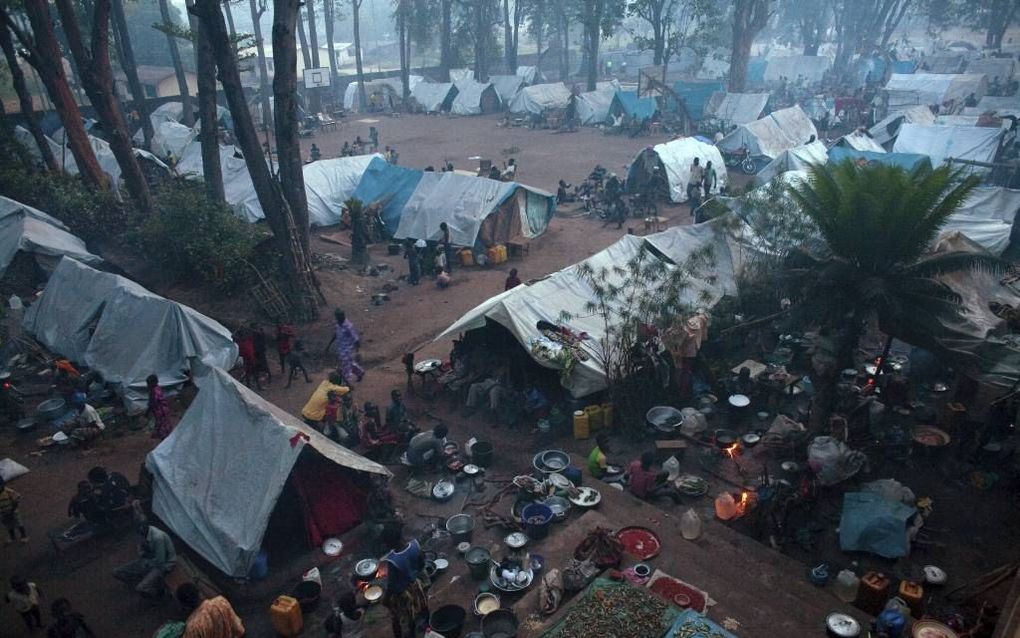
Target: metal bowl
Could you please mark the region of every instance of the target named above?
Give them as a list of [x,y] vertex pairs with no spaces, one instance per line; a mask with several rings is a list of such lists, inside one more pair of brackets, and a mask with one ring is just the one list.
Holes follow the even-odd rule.
[[558,490],[567,490],[574,487],[574,483],[560,473],[554,473],[556,472],[548,474],[547,480],[548,483]]
[[363,578],[367,578],[372,576],[378,571],[379,562],[373,558],[367,558],[357,562],[354,569],[356,575]]
[[449,501],[453,497],[455,490],[455,486],[453,482],[445,479],[439,481],[433,486],[432,493],[433,497],[436,501],[443,502]]
[[684,418],[683,413],[679,410],[670,406],[657,406],[650,409],[646,414],[646,420],[651,427],[662,432],[671,432],[682,425]]
[[368,603],[375,603],[382,599],[384,592],[383,588],[379,585],[371,585],[364,590],[363,595]]
[[569,501],[565,498],[557,496],[553,496],[545,499],[542,502],[552,510],[555,520],[562,520],[566,517],[571,505]]
[[558,472],[564,470],[569,466],[570,462],[569,454],[561,450],[547,450],[541,454],[540,460],[543,468],[541,471],[546,472]]
[[528,539],[527,535],[521,532],[514,532],[507,535],[504,539],[504,543],[509,547],[513,549],[518,549],[526,545],[529,539]]
[[488,592],[479,594],[475,599],[474,604],[474,613],[479,616],[483,616],[500,608],[500,599],[498,595]]
[[60,398],[56,398],[41,402],[36,408],[39,418],[45,421],[54,421],[66,412],[66,403],[64,399]]
[[728,398],[728,402],[731,407],[742,408],[746,407],[750,405],[750,398],[745,395],[741,394],[733,394]]

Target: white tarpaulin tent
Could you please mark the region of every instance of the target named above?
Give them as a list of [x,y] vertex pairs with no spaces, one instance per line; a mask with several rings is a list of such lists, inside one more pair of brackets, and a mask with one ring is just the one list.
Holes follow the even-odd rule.
[[827,164],[828,158],[828,148],[820,141],[816,140],[811,143],[795,147],[782,152],[759,172],[754,179],[755,185],[761,185],[780,175],[789,171],[806,171],[810,166]]
[[971,93],[980,99],[987,91],[987,80],[984,74],[950,74],[916,73],[914,74],[892,74],[884,89],[888,97],[887,107],[890,113],[902,110],[910,106],[919,105],[927,106],[941,104],[950,100],[964,101]]
[[1009,244],[1017,214],[1020,210],[1020,190],[1016,190],[993,186],[979,186],[973,190],[958,211],[951,216],[943,228],[943,232],[958,231],[993,254],[1001,256]]
[[169,157],[180,158],[190,143],[195,140],[198,134],[196,130],[175,122],[162,122],[154,126],[154,132],[151,147],[152,152],[160,157]]
[[577,116],[582,125],[594,125],[605,123],[609,116],[609,110],[616,92],[615,88],[608,88],[579,94],[576,99]]
[[990,84],[997,77],[1000,85],[1008,83],[1012,78],[1015,71],[1015,64],[1012,58],[988,57],[974,60],[967,65],[966,72],[972,74],[984,74]]
[[154,294],[138,284],[121,276],[99,271],[65,256],[58,264],[41,295],[26,311],[23,323],[24,329],[51,350],[97,371],[106,382],[118,385],[128,410],[137,411],[145,407],[147,399],[146,377],[156,373],[162,386],[173,386],[186,380],[183,373],[194,359],[229,370],[237,360],[238,350],[226,327],[191,308]]
[[522,78],[526,84],[532,84],[544,78],[538,70],[536,66],[518,66],[516,70],[516,75]]
[[869,132],[873,140],[880,145],[887,144],[897,136],[901,126],[905,123],[912,123],[924,125],[934,124],[935,117],[930,108],[925,105],[910,106],[903,110],[891,113],[871,128]]
[[[705,108],[705,118],[713,118],[734,125],[745,124],[759,119],[767,104],[769,97],[769,93],[724,93],[720,92],[710,99]],[[717,102],[716,95],[721,95]]]
[[642,150],[631,163],[628,173],[628,184],[638,184],[648,179],[657,159],[665,173],[669,187],[670,201],[675,202],[687,201],[687,186],[694,159],[698,157],[700,165],[705,166],[710,160],[717,175],[717,184],[710,194],[716,194],[727,185],[727,173],[724,161],[719,149],[694,137],[684,137],[662,144],[655,145],[651,150]]
[[[932,125],[926,126],[910,123],[902,125],[893,147],[894,152],[928,155],[936,168],[950,158],[992,163],[996,157],[1003,134],[1002,129],[970,126],[942,126]],[[986,169],[975,168],[974,172],[981,172]]]
[[368,154],[358,156],[321,160],[307,164],[303,168],[303,175],[309,214],[309,225],[314,226],[326,226],[340,223],[343,204],[353,194],[370,162],[375,158],[382,158],[380,154]]
[[524,87],[510,103],[510,112],[517,114],[541,114],[548,109],[565,109],[571,96],[570,90],[563,83],[550,83]]
[[[495,89],[491,83],[480,83],[473,80],[463,80],[456,83],[458,92],[452,103],[451,112],[458,115],[479,115],[486,111],[486,106],[484,98],[487,92],[496,93]],[[498,93],[495,99],[498,103]]]
[[859,131],[854,131],[843,136],[836,142],[835,146],[844,146],[859,151],[863,151],[879,153],[886,153],[885,149],[869,135]]
[[1000,116],[1007,115],[1011,115],[1020,117],[1020,96],[1011,96],[1001,97],[985,96],[980,99],[977,106],[964,109],[964,113],[968,115],[981,115],[990,112]]
[[[506,327],[538,364],[558,370],[558,365],[533,353],[531,344],[543,336],[537,327],[539,321],[560,325],[563,312],[573,315],[567,326],[576,333],[587,333],[594,348],[605,337],[605,326],[601,317],[590,312],[586,307],[596,296],[588,282],[578,274],[579,263],[542,278],[517,287],[491,298],[466,313],[436,338],[484,327],[489,320]],[[618,284],[623,278],[612,270],[624,266],[642,250],[655,249],[651,258],[664,259],[668,267],[685,262],[696,252],[709,247],[714,265],[712,279],[694,277],[689,288],[684,291],[685,299],[693,306],[711,307],[724,296],[737,293],[735,280],[743,265],[740,238],[744,225],[727,216],[701,224],[673,227],[663,232],[642,237],[628,235],[584,261],[598,273],[606,268],[605,285]],[[568,379],[560,382],[575,397],[584,397],[606,388],[606,378],[595,356],[583,361],[577,360]]]
[[301,454],[315,453],[333,465],[361,472],[390,477],[388,469],[339,445],[236,381],[225,370],[207,367],[195,375],[199,392],[169,437],[147,455],[145,465],[153,477],[152,511],[181,539],[223,573],[240,579],[248,576],[260,550],[272,513]]
[[[121,168],[108,142],[97,137],[89,135],[89,141],[101,169],[110,179],[113,184],[119,189],[121,185]],[[65,150],[62,146],[64,135],[64,129],[60,128],[53,136],[50,146],[59,164],[63,157],[63,167],[65,172],[71,175],[77,175],[79,171],[76,161],[69,147]],[[139,148],[133,148],[133,154],[140,160],[147,161],[169,173],[171,169],[152,153]]]
[[455,90],[454,83],[441,83],[419,82],[411,92],[411,96],[422,110],[427,113],[433,113],[438,112],[449,106],[450,98],[450,93]]
[[[450,173],[424,172],[404,207],[394,237],[398,239],[410,238],[432,240],[441,236],[440,223],[447,222],[452,243],[459,246],[474,246],[480,234],[489,235],[482,227],[488,228],[495,237],[534,237],[544,232],[554,211],[554,195],[516,183]],[[490,228],[490,217],[508,203],[512,203],[516,209],[495,217],[499,228]]]
[[782,57],[770,57],[767,61],[764,73],[764,81],[771,83],[779,82],[781,77],[785,77],[790,83],[796,83],[801,77],[810,83],[821,82],[826,71],[831,67],[832,63],[830,58],[823,56],[794,55]]
[[[523,86],[527,83],[524,77],[517,75],[493,75],[489,77],[489,81],[494,87],[500,99],[501,103],[505,105],[509,104]],[[518,72],[522,69],[519,67]]]
[[[237,156],[239,151],[233,146],[221,146],[219,147],[221,171],[223,178],[226,202],[237,215],[246,221],[252,223],[264,218],[264,214],[258,201],[246,162],[243,158]],[[194,179],[202,180],[204,176],[200,142],[195,140],[184,150],[176,167],[178,174]]]
[[0,276],[2,276],[18,252],[22,251],[33,254],[41,267],[48,272],[52,271],[61,257],[66,255],[87,263],[99,263],[103,259],[89,252],[84,242],[76,236],[70,233],[65,225],[49,215],[11,199],[0,196]]
[[785,150],[808,143],[809,139],[813,136],[817,139],[817,131],[813,123],[800,107],[795,105],[791,107],[774,112],[763,118],[740,126],[718,143],[718,147],[725,151],[734,152],[745,146],[752,157],[766,157],[773,159]]

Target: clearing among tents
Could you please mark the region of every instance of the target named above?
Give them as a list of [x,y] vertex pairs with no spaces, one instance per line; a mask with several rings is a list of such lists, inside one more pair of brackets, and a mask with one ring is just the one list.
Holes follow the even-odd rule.
[[441,236],[440,223],[447,222],[452,243],[459,246],[488,246],[521,238],[533,238],[543,233],[555,212],[555,195],[513,182],[504,182],[452,173],[424,172],[404,207],[394,237],[433,240]]
[[720,91],[712,95],[704,109],[704,116],[719,121],[728,125],[740,125],[755,121],[760,118],[767,104],[769,97],[769,93],[732,93]]
[[418,109],[425,113],[433,113],[449,111],[457,94],[457,89],[453,83],[441,83],[419,82],[411,92],[411,96]]
[[515,98],[510,103],[509,110],[515,114],[543,115],[548,111],[566,108],[571,97],[571,91],[562,83],[551,83],[525,87],[519,91]]
[[747,150],[751,157],[774,159],[785,150],[806,144],[813,138],[817,139],[817,131],[813,123],[800,107],[795,105],[772,113],[764,118],[739,126],[716,145],[725,152],[736,152],[743,148]]
[[666,143],[642,150],[631,163],[628,170],[627,187],[632,192],[639,192],[652,181],[658,179],[655,174],[664,175],[669,189],[669,200],[677,203],[687,201],[687,186],[694,159],[698,158],[702,166],[712,163],[717,175],[717,184],[710,194],[716,194],[727,185],[727,173],[724,161],[718,148],[708,143],[693,137],[683,137]]
[[[30,254],[34,259],[34,263],[43,272],[36,275],[52,272],[61,258],[66,255],[82,262],[96,264],[103,261],[100,257],[89,252],[83,240],[72,234],[62,222],[43,212],[9,198],[0,196],[0,278],[4,275],[8,267],[20,253]],[[43,276],[32,277],[36,281],[43,281]]]
[[206,367],[195,376],[198,394],[170,436],[146,456],[146,467],[153,477],[153,512],[181,539],[223,573],[234,578],[247,578],[260,552],[281,498],[298,505],[309,544],[319,546],[325,538],[344,532],[361,522],[373,475],[390,477],[388,469],[339,445],[245,387],[220,368]]
[[174,386],[184,382],[194,360],[228,369],[234,365],[239,353],[230,333],[224,326],[191,308],[156,295],[138,284],[121,276],[98,271],[69,257],[62,257],[40,297],[27,308],[23,323],[25,330],[52,351],[98,372],[106,383],[115,385],[127,408],[133,412],[144,409],[147,401],[146,377],[156,373],[162,386]]
[[502,108],[499,96],[494,86],[490,83],[480,83],[473,80],[463,80],[455,84],[458,92],[451,105],[451,112],[458,115],[478,115],[499,112]]

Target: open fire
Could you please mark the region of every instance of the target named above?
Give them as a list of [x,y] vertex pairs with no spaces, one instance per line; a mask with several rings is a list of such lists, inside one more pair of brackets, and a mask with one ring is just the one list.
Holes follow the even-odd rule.
[[734,459],[739,455],[740,450],[739,443],[733,443],[733,444],[723,449],[723,451],[729,458]]

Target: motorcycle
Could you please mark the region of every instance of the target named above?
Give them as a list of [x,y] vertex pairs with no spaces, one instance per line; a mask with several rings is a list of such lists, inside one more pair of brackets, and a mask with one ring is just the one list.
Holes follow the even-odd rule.
[[4,372],[0,374],[0,418],[5,420],[12,424],[16,423],[25,417],[22,395],[12,383],[9,373]]
[[745,146],[736,151],[723,153],[724,161],[727,168],[735,168],[739,167],[742,172],[747,175],[754,175],[757,171],[756,165],[749,152]]

